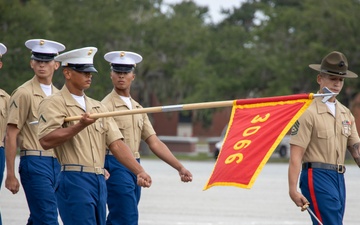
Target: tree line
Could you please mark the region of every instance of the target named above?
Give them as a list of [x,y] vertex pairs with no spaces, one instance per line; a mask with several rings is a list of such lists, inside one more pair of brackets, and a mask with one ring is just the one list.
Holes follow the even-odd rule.
[[[143,61],[136,68],[136,79],[132,88],[132,95],[145,107],[153,106],[151,100],[154,95],[163,105],[224,100],[253,97],[264,97],[317,91],[316,72],[308,68],[309,64],[320,63],[323,56],[334,50],[341,51],[347,56],[351,70],[360,74],[360,54],[358,42],[359,33],[358,29],[360,4],[359,0],[250,0],[242,1],[241,5],[223,11],[224,19],[218,23],[213,23],[207,7],[197,5],[192,1],[185,1],[179,4],[167,5],[161,0],[63,0],[59,1],[45,0],[0,0],[0,41],[8,47],[8,52],[3,58],[4,66],[0,72],[1,80],[1,88],[10,93],[18,86],[33,76],[29,63],[31,52],[23,45],[27,39],[44,38],[64,43],[66,51],[87,46],[93,46],[99,48],[93,62],[100,73],[93,75],[93,84],[86,94],[100,101],[113,88],[109,77],[110,67],[103,57],[106,52],[118,50],[135,51],[144,57]],[[346,88],[341,96],[345,101],[360,85],[358,79],[345,82]],[[204,121],[208,121],[214,109],[196,111],[196,117]],[[53,83],[60,89],[64,81],[60,68],[55,74]]]

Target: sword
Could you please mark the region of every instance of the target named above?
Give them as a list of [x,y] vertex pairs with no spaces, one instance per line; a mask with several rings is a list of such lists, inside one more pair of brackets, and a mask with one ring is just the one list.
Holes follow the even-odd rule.
[[314,217],[320,225],[324,225],[323,224],[317,217],[314,213],[309,207],[309,203],[308,203],[304,205],[301,210],[303,211],[306,210],[308,211],[310,215]]

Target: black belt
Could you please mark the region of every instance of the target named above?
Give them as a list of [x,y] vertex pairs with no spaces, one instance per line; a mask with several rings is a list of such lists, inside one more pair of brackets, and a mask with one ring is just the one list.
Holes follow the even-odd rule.
[[302,169],[317,168],[331,170],[337,171],[339,173],[345,173],[346,169],[344,165],[340,164],[336,165],[337,164],[331,164],[315,162],[307,162],[302,164]]

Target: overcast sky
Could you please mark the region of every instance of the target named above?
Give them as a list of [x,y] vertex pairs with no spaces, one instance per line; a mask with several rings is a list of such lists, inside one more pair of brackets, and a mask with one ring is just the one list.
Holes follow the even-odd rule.
[[[207,6],[209,7],[209,11],[214,23],[216,23],[222,20],[223,18],[220,12],[221,10],[221,8],[226,9],[228,9],[234,7],[239,7],[242,1],[244,0],[192,0],[198,5],[203,6]],[[167,3],[172,4],[180,2],[184,0],[163,0],[164,3]]]

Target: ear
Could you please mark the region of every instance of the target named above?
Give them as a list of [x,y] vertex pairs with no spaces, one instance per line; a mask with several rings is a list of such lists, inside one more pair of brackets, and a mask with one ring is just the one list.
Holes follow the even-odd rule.
[[67,68],[64,68],[63,70],[63,74],[66,80],[69,80],[71,77],[71,70]]
[[54,67],[56,71],[60,66],[60,63],[56,61],[55,62],[55,66]]
[[116,77],[114,78],[116,79],[117,76],[115,72],[111,70],[110,72],[110,76],[109,76],[112,81],[115,80],[112,78]]
[[33,70],[34,69],[33,64],[33,60],[30,60],[30,66]]
[[136,75],[134,72],[133,75],[132,80],[134,80]]
[[317,76],[317,82],[320,86],[321,85],[322,77],[319,73]]
[[3,64],[2,63],[0,60],[0,69],[1,69]]

